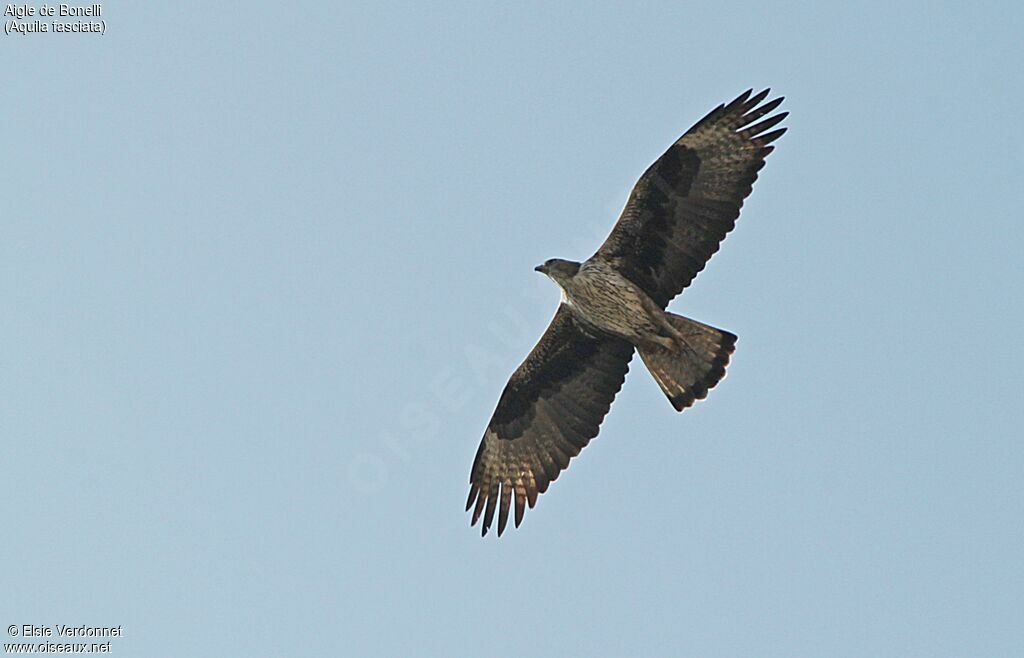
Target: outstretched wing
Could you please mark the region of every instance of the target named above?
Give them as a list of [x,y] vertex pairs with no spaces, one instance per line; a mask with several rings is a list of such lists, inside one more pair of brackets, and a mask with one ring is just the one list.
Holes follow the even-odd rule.
[[482,534],[486,535],[494,518],[495,508],[499,507],[498,530],[499,537],[506,525],[513,497],[515,502],[515,526],[520,526],[527,503],[534,508],[538,494],[543,493],[587,443],[598,434],[599,427],[624,380],[633,351],[631,343],[611,336],[592,334],[577,323],[568,307],[562,304],[544,335],[507,383],[481,442],[470,475],[471,487],[466,509],[474,508],[471,525],[476,524],[483,512]]
[[639,179],[616,226],[594,257],[609,261],[625,276],[641,287],[663,308],[701,271],[726,235],[734,226],[744,200],[749,194],[766,157],[774,148],[770,144],[785,132],[785,128],[767,132],[789,114],[784,112],[754,123],[778,107],[783,97],[761,104],[768,94],[768,89],[752,97],[749,90],[727,105],[720,105],[697,123],[662,155]]

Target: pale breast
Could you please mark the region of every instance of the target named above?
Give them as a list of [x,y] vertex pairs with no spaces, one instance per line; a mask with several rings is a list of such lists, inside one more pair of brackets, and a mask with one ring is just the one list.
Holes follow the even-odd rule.
[[633,339],[656,331],[655,325],[650,319],[644,300],[645,294],[631,282],[604,262],[585,262],[572,280],[566,295],[572,308],[588,322],[605,331]]

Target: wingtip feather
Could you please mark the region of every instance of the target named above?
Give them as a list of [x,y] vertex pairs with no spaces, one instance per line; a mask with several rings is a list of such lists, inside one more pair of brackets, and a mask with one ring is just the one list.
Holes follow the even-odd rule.
[[507,481],[501,485],[501,496],[498,515],[498,537],[502,535],[507,524],[510,509],[511,499],[511,484]]
[[784,134],[787,130],[787,128],[783,128],[761,135],[756,138],[759,143],[766,145],[776,140]]

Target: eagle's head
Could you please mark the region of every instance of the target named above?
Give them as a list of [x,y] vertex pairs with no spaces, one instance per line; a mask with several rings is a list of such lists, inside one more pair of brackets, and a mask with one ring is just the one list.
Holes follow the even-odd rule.
[[560,259],[549,259],[542,264],[536,267],[535,270],[544,274],[564,288],[580,269],[581,263]]

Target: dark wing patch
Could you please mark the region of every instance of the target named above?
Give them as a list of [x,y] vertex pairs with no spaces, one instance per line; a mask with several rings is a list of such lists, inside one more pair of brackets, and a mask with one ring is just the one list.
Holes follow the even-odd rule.
[[663,308],[700,272],[731,229],[766,157],[774,148],[770,144],[785,132],[785,128],[768,132],[789,114],[784,112],[754,123],[778,107],[783,97],[761,104],[768,94],[768,89],[752,97],[749,90],[727,105],[720,105],[697,123],[644,173],[634,187],[624,210],[612,232],[594,256],[610,262],[625,276],[641,287]]
[[521,524],[527,504],[532,508],[538,498],[598,432],[601,423],[624,380],[633,352],[632,344],[614,337],[590,334],[580,328],[566,305],[561,305],[542,338],[509,380],[481,442],[470,475],[471,486],[466,510],[473,509],[472,526],[483,516],[482,534],[486,535],[498,510],[498,536],[504,531],[513,503],[516,528]]

